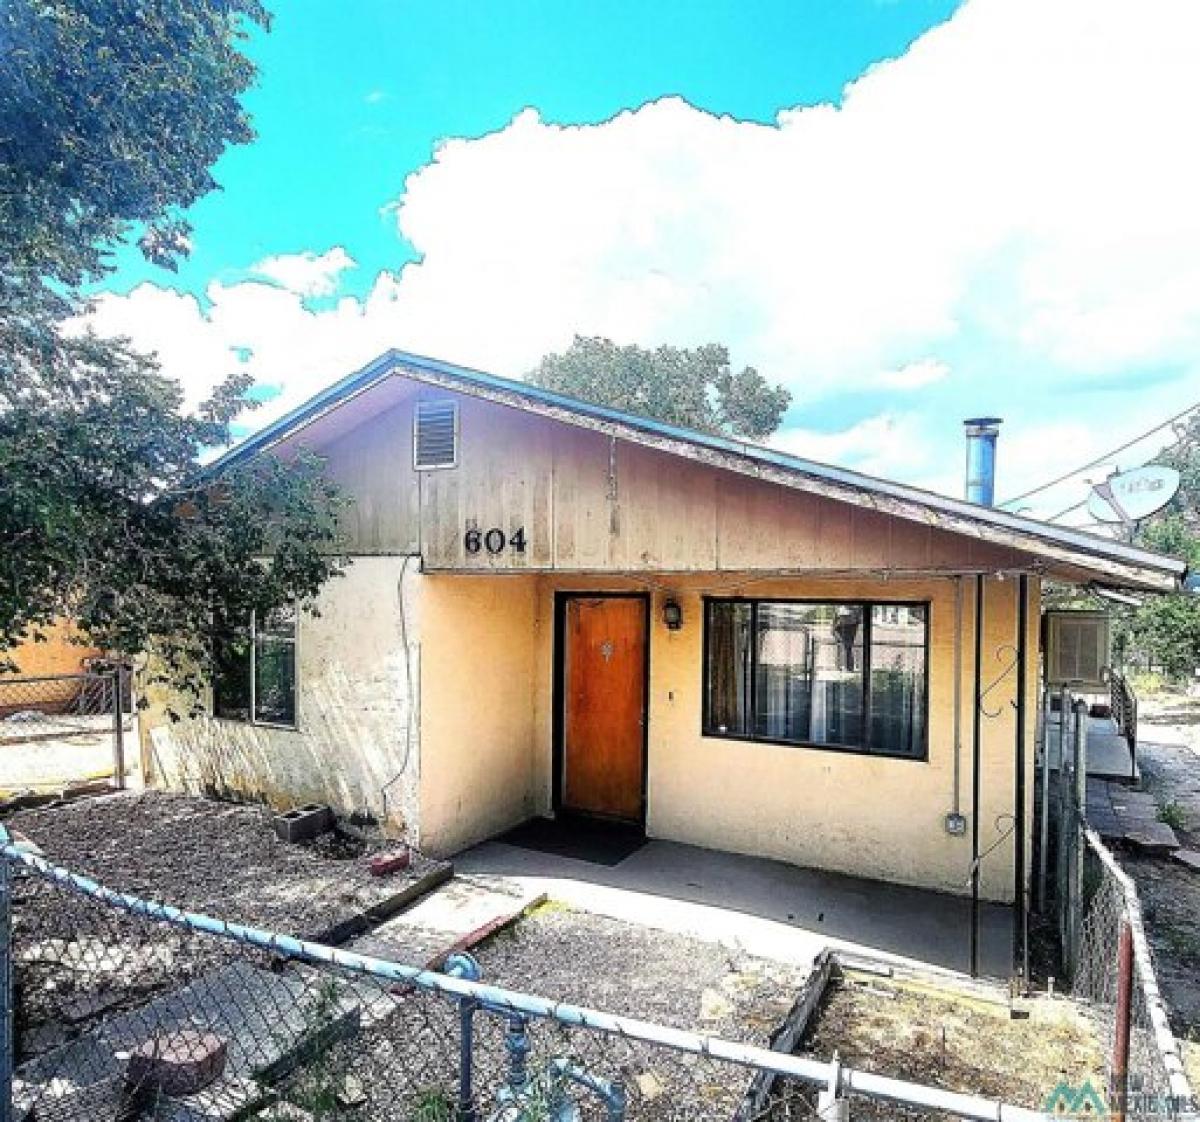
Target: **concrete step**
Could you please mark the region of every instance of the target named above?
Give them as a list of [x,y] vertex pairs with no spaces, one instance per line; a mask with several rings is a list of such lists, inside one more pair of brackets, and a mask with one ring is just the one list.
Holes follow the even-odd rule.
[[368,934],[353,941],[349,950],[414,966],[438,966],[450,952],[466,949],[518,918],[525,911],[545,899],[545,894],[536,889],[507,878],[456,876],[408,910],[384,922]]

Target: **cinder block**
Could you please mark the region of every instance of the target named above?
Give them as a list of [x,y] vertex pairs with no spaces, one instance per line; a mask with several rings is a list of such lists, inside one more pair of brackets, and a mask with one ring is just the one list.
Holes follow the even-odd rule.
[[284,841],[294,843],[309,840],[332,829],[336,823],[331,807],[315,804],[309,804],[276,816],[272,819],[277,836]]

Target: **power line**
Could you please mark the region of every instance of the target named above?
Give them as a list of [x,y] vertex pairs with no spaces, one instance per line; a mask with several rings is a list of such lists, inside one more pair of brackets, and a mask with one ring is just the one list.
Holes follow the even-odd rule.
[[1087,505],[1089,499],[1084,499],[1048,518],[1046,521],[1050,522],[1054,522],[1068,514],[1073,512]]
[[[1008,506],[1066,481],[1082,472],[1099,465],[1157,432],[1175,423],[1200,408],[1200,402],[1196,402],[1179,413],[1097,458],[1040,486],[1001,502],[999,506]],[[1059,517],[1077,508],[1073,507],[1054,517]]]

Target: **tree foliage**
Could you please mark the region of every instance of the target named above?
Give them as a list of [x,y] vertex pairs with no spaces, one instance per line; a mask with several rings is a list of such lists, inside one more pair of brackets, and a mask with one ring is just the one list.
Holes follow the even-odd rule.
[[[1127,653],[1134,652],[1174,678],[1190,677],[1200,665],[1200,594],[1183,592],[1146,599],[1140,608],[1126,614],[1118,631],[1118,638]],[[1193,572],[1200,571],[1200,413],[1196,413],[1178,434],[1177,442],[1160,454],[1154,462],[1175,468],[1181,475],[1181,487],[1171,503],[1160,513],[1146,520],[1137,531],[1137,542],[1144,547],[1185,560]]]
[[98,338],[78,328],[83,289],[103,277],[119,240],[138,233],[143,254],[169,267],[188,247],[184,209],[215,186],[210,167],[229,146],[248,142],[254,134],[239,98],[255,80],[255,69],[240,47],[253,26],[267,27],[267,15],[255,0],[5,0],[0,10],[0,361],[0,531],[6,546],[0,564],[0,654],[60,615],[72,615],[92,642],[128,656],[154,649],[164,676],[195,686],[208,665],[213,630],[289,600],[306,598],[340,568],[337,522],[342,500],[310,458],[286,464],[266,457],[213,479],[202,467],[208,450],[231,442],[230,422],[246,407],[247,376],[233,376],[197,409],[186,409],[181,388],[124,341]]
[[792,396],[782,385],[771,385],[751,366],[735,371],[731,367],[727,348],[716,343],[689,350],[665,345],[651,351],[634,345],[620,346],[605,338],[577,336],[565,353],[548,355],[529,376],[533,384],[601,405],[714,434],[763,439],[778,429]]

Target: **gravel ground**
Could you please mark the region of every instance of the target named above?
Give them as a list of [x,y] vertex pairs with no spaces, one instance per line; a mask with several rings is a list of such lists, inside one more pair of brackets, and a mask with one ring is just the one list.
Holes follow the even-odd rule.
[[475,952],[484,969],[484,980],[505,987],[671,1026],[765,1045],[788,1013],[808,972],[798,967],[750,957],[708,942],[646,928],[552,904],[541,907]]
[[[1171,1010],[1173,1027],[1182,1038],[1200,1039],[1200,874],[1169,858],[1123,853],[1122,864],[1135,879],[1141,895],[1160,986]],[[1182,846],[1200,851],[1200,699],[1164,693],[1141,701],[1138,752],[1145,785],[1169,817]]]
[[429,871],[437,863],[415,856],[410,871],[378,879],[368,872],[363,857],[371,847],[339,846],[328,835],[308,845],[289,844],[276,839],[267,809],[160,792],[117,794],[11,815],[6,823],[34,840],[51,860],[92,876],[109,887],[223,918],[271,928],[287,934],[312,935],[399,892],[409,881]]
[[[835,1053],[848,1066],[1041,1110],[1051,1089],[1062,1079],[1077,1087],[1087,1078],[1103,1092],[1105,1065],[1097,1028],[1065,1001],[1048,999],[1032,1003],[1029,1019],[1011,1019],[1007,1008],[964,995],[872,978],[868,983],[834,982],[802,1047],[802,1052],[827,1060]],[[892,1109],[857,1101],[851,1108],[855,1119],[893,1118]],[[925,1116],[906,1112],[906,1119]]]

